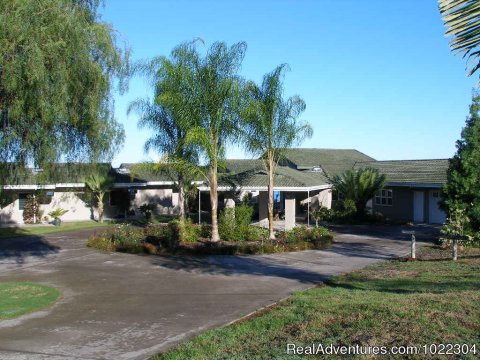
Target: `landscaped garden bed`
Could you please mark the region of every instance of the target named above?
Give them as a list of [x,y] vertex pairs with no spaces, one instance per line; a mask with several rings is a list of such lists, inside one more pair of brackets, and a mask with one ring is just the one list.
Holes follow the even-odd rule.
[[232,255],[272,253],[326,248],[332,244],[333,236],[329,230],[322,227],[310,228],[300,227],[289,231],[278,233],[276,240],[268,240],[266,230],[249,224],[242,229],[234,228],[229,236],[221,224],[220,231],[223,241],[213,243],[209,241],[210,231],[210,225],[196,225],[187,220],[183,222],[176,219],[167,224],[154,224],[143,227],[138,227],[127,224],[118,224],[100,233],[91,236],[87,242],[87,246],[107,251],[114,251],[132,253],[167,254],[216,255]]

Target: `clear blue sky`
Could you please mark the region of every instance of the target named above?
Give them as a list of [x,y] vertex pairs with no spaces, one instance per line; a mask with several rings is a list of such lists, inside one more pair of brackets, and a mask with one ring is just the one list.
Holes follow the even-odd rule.
[[[478,76],[466,77],[464,59],[451,53],[435,0],[289,0],[251,1],[107,0],[102,12],[104,21],[111,23],[133,50],[133,59],[146,59],[161,55],[168,55],[174,45],[200,37],[209,45],[215,41],[224,41],[230,44],[246,40],[248,47],[240,74],[259,83],[264,73],[271,71],[279,64],[288,63],[292,70],[286,75],[285,88],[287,95],[299,94],[306,102],[307,108],[301,118],[310,122],[315,130],[313,138],[304,142],[303,147],[342,148],[355,148],[379,160],[399,159],[446,158],[454,154],[456,141],[464,124],[471,98],[471,89],[478,83]],[[123,96],[115,95],[115,116],[125,126],[126,140],[124,148],[114,159],[114,164],[154,159],[156,154],[143,154],[143,143],[150,134],[149,130],[137,130],[137,116],[126,114],[127,104],[138,97],[152,97],[152,90],[143,79],[131,81],[129,92]],[[227,153],[230,158],[248,157],[241,149],[231,148]]]

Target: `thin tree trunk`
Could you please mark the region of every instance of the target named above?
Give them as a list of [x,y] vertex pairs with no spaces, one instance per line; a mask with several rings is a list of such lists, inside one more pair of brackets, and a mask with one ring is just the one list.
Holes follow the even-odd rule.
[[99,193],[98,198],[98,203],[99,221],[101,223],[103,223],[103,218],[104,208],[103,199],[104,195],[103,193]]
[[211,238],[211,242],[216,242],[220,241],[220,238],[218,230],[218,218],[217,214],[218,208],[218,202],[217,179],[217,168],[216,163],[212,164],[210,180],[210,192],[211,210],[212,232]]
[[183,179],[180,177],[178,180],[179,191],[179,195],[178,199],[179,203],[179,216],[182,221],[185,219],[185,189]]
[[273,182],[274,177],[273,170],[273,159],[269,158],[271,159],[268,159],[269,163],[268,175],[269,179],[268,188],[268,211],[269,233],[269,239],[271,240],[275,240],[275,235],[273,227],[273,215],[274,203]]

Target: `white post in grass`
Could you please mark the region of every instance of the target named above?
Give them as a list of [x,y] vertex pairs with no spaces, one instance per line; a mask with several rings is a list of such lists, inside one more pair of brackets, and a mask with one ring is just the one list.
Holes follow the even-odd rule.
[[416,259],[416,240],[415,235],[412,234],[411,239],[411,257],[412,259]]
[[452,242],[452,257],[453,261],[455,261],[457,260],[458,250],[458,241],[455,237]]

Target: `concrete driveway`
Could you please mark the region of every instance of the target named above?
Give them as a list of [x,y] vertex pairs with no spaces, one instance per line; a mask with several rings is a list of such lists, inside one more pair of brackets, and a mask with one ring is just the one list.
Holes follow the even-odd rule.
[[[0,321],[0,359],[145,359],[210,328],[226,324],[288,296],[293,292],[308,288],[332,276],[360,268],[377,261],[407,254],[409,247],[408,235],[402,235],[398,227],[378,232],[360,228],[337,228],[337,244],[325,251],[310,251],[262,256],[175,257],[142,256],[116,253],[111,254],[85,248],[85,239],[96,230],[82,231],[38,237],[0,239],[0,281],[36,281],[51,285],[61,290],[63,298],[50,308],[12,320]],[[428,241],[429,233],[423,239]]]

